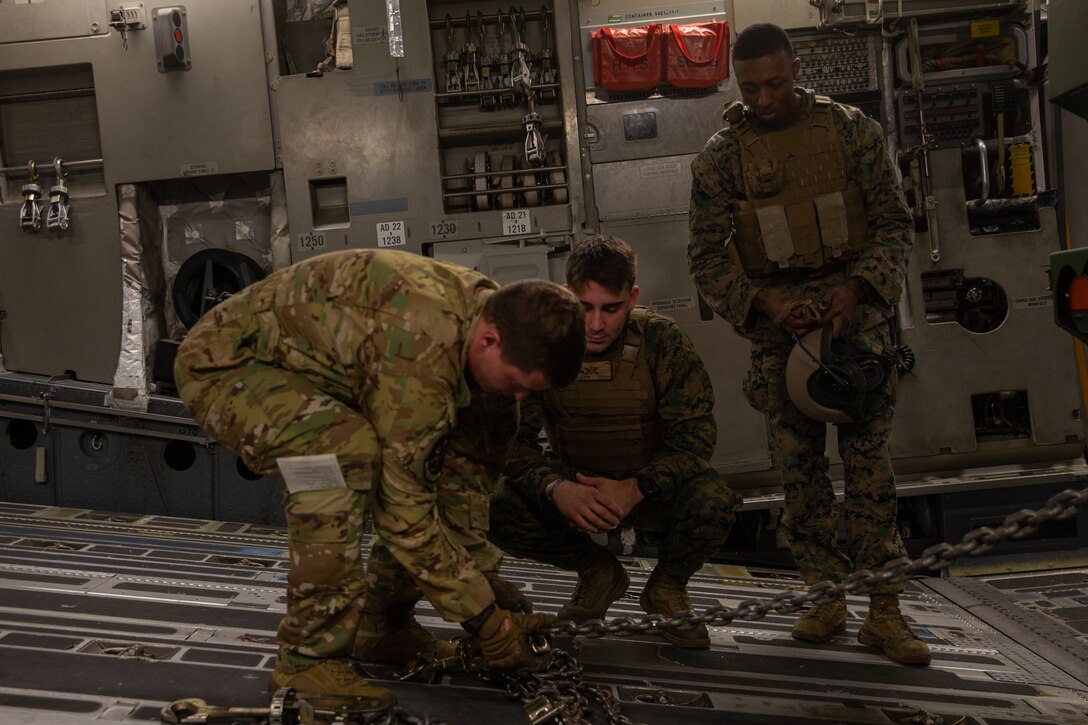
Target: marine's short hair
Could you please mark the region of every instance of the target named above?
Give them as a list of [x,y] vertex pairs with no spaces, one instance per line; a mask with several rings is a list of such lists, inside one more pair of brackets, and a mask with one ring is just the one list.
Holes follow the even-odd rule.
[[791,61],[796,57],[789,35],[780,27],[771,23],[758,23],[748,27],[738,35],[733,46],[732,55],[734,61],[746,61],[780,52],[785,52]]
[[503,360],[527,373],[542,371],[552,387],[564,387],[576,380],[585,350],[585,318],[583,309],[579,301],[570,290],[553,282],[541,280],[522,280],[505,285],[488,298],[482,314],[485,320],[495,325],[499,333]]
[[613,294],[621,294],[633,288],[637,273],[637,257],[631,246],[621,238],[613,236],[593,235],[578,244],[568,258],[566,266],[566,285],[577,293],[589,282],[593,282],[603,287]]

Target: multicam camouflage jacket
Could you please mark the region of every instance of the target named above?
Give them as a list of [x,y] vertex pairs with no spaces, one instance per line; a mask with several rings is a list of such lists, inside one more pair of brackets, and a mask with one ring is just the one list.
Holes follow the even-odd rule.
[[[485,303],[498,285],[477,272],[413,254],[384,250],[356,250],[325,254],[276,272],[212,309],[189,346],[197,345],[188,363],[188,375],[198,381],[256,361],[301,375],[323,391],[362,413],[372,428],[370,466],[355,467],[372,475],[349,478],[348,485],[357,490],[380,486],[386,515],[375,519],[376,531],[415,578],[425,576],[440,614],[459,622],[479,612],[472,603],[492,601],[491,587],[468,555],[444,529],[445,514],[439,488],[462,488],[480,499],[471,525],[486,530],[487,479],[496,479],[517,425],[517,407],[512,396],[487,395],[471,389],[466,378],[468,345]],[[274,437],[285,421],[269,420],[255,436]],[[262,461],[261,469],[274,470],[275,461]]]
[[[730,246],[735,202],[746,199],[740,144],[736,131],[728,125],[712,137],[691,165],[693,177],[690,207],[689,268],[699,290],[712,307],[743,336],[755,340],[791,342],[786,333],[753,308],[754,297],[761,289],[800,294],[819,302],[825,290],[844,284],[850,277],[862,277],[873,289],[859,304],[852,323],[843,334],[849,335],[871,328],[890,316],[901,294],[913,235],[913,225],[896,173],[883,140],[880,125],[852,107],[833,103],[830,111],[841,142],[848,175],[862,190],[868,218],[869,240],[859,256],[845,266],[821,275],[802,277],[785,273],[752,280],[742,269]],[[801,119],[812,112],[815,93],[801,88],[802,98]],[[758,130],[762,127],[750,112],[745,118]]]
[[[707,470],[717,438],[717,427],[713,416],[714,396],[710,377],[690,340],[677,323],[665,315],[650,312],[644,326],[642,359],[648,367],[657,399],[656,416],[662,425],[662,444],[643,469],[622,472],[621,478],[638,474],[651,478],[659,487],[661,500],[669,500],[675,488],[683,481]],[[534,394],[521,403],[521,421],[516,443],[505,470],[508,486],[528,496],[543,496],[545,486],[559,476],[572,478],[575,472],[552,451],[545,452],[538,441],[547,413],[543,394]],[[586,363],[612,357],[625,338],[621,335],[611,350],[595,356],[586,355]],[[588,474],[607,475],[603,472],[581,471]]]

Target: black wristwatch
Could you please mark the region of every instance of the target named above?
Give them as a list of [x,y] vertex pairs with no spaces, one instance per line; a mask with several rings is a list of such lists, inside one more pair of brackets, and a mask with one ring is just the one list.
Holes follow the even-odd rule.
[[639,490],[645,498],[651,498],[655,497],[659,494],[660,489],[651,477],[640,474],[636,474],[637,485]]

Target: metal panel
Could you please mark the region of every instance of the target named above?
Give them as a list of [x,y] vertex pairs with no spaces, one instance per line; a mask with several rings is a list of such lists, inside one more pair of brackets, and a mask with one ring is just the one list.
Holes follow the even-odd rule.
[[[4,414],[0,416],[0,494],[3,500],[40,504],[55,504],[57,500],[57,474],[54,455],[55,441],[53,433],[43,430],[32,407],[12,405],[4,403]],[[39,476],[41,465],[44,464],[44,481],[38,482]]]
[[1068,232],[1067,245],[1073,247],[1088,246],[1088,204],[1084,204],[1083,200],[1088,198],[1088,176],[1083,171],[1088,168],[1088,121],[1066,111],[1060,111],[1060,118],[1062,145],[1058,151],[1062,156],[1060,167],[1063,172],[1059,182]]
[[1088,118],[1088,65],[1084,40],[1084,28],[1088,26],[1088,5],[1079,0],[1051,0],[1048,6],[1049,45],[1055,50],[1049,54],[1049,92],[1059,105],[1075,112],[1083,118]]
[[802,3],[795,0],[734,0],[734,35],[739,33],[752,24],[770,21],[787,30],[817,27],[820,18],[819,10],[807,2]]
[[155,439],[141,436],[135,421],[126,421],[124,425],[134,427],[134,434],[65,427],[57,429],[58,451],[59,500],[66,506],[98,508],[102,510],[205,518],[212,516],[213,462],[208,448],[188,441]]
[[883,2],[879,0],[821,0],[818,4],[822,24],[831,25],[846,23],[878,22],[885,19],[933,16],[939,17],[954,13],[966,13],[981,14],[1022,8],[1027,4],[1027,0],[896,0],[896,2]]
[[601,221],[606,221],[682,214],[686,219],[690,198],[691,179],[690,166],[694,153],[681,156],[668,156],[593,165],[595,196]]
[[115,35],[109,39],[109,57],[95,71],[105,158],[118,183],[270,169],[275,166],[260,14],[258,0],[190,0],[185,2],[193,67],[188,72],[160,73],[156,67],[154,37],[151,30],[128,32],[128,51],[121,49],[121,39]]
[[153,35],[150,30],[130,30],[125,40],[117,33],[47,43],[23,42],[0,46],[0,71],[86,63],[94,65],[95,92],[108,184],[206,174],[271,169],[274,163],[260,14],[257,0],[238,0],[227,4],[213,0],[193,0],[186,4],[194,66],[187,72],[163,74],[156,69]]
[[[279,114],[288,213],[291,223],[293,261],[336,249],[390,245],[418,252],[430,241],[501,238],[506,236],[501,212],[444,213],[441,181],[443,152],[456,162],[458,154],[487,149],[495,161],[502,152],[516,153],[513,146],[496,141],[487,124],[492,116],[468,109],[480,117],[478,127],[439,129],[436,118],[432,36],[424,0],[406,0],[401,3],[404,16],[418,19],[404,27],[405,59],[390,58],[388,44],[378,42],[356,43],[353,69],[326,73],[323,77],[283,76],[276,83],[276,103]],[[572,183],[570,203],[529,208],[531,237],[570,234],[579,198]],[[352,3],[352,27],[385,26],[384,4]],[[348,207],[345,214],[336,214],[314,209],[329,195],[341,197]],[[573,106],[571,69],[561,62],[564,109]],[[380,224],[401,224],[403,234],[380,241]],[[563,150],[571,176],[578,174],[578,160],[565,140]],[[560,7],[555,9],[556,37],[562,39],[567,16]],[[564,112],[561,118],[565,136],[573,136],[573,112]],[[457,173],[460,165],[452,162],[446,172]]]
[[[701,150],[709,138],[722,127],[721,111],[733,99],[731,93],[718,92],[699,98],[671,98],[657,97],[641,101],[587,105],[587,123],[586,140],[592,162],[598,163],[628,159],[659,157],[686,153],[693,154]],[[625,119],[633,118],[635,114],[651,114],[656,126],[656,138],[643,140],[627,140],[625,133]]]
[[195,0],[186,4],[193,58],[191,72],[160,74],[155,65],[154,40],[149,30],[130,30],[124,42],[118,34],[48,43],[19,43],[0,47],[0,70],[87,63],[94,65],[95,90],[108,179],[112,183],[272,168],[273,159],[259,7],[256,0],[222,3],[211,0]]
[[52,0],[48,2],[22,1],[0,2],[0,44],[77,37],[108,33],[106,0]]
[[112,379],[116,367],[120,340],[121,270],[116,199],[112,194],[95,199],[73,199],[71,229],[61,237],[50,233],[29,234],[19,231],[19,203],[0,204],[0,229],[6,243],[0,246],[0,308],[7,312],[0,328],[6,369],[55,376],[71,370],[81,379],[105,383]]
[[[274,160],[259,7],[256,0],[223,3],[216,0],[195,0],[186,3],[194,60],[190,72],[162,74],[155,68],[154,45],[150,31],[129,31],[126,49],[119,33],[55,41],[0,44],[0,73],[33,75],[39,69],[91,65],[105,189],[113,189],[118,183],[212,173],[230,173],[273,168]],[[7,368],[52,376],[71,369],[81,379],[106,383],[114,377],[120,341],[121,270],[116,198],[109,193],[97,199],[73,197],[71,229],[63,236],[19,233],[18,212],[22,199],[4,197],[0,206],[0,228],[17,237],[0,250],[0,308],[8,313],[1,333]],[[34,142],[20,146],[40,150],[47,166],[60,143],[51,145],[49,127],[40,127]],[[53,2],[31,5],[36,8],[61,7]],[[4,2],[0,12],[10,11],[13,5]],[[0,20],[0,28],[13,27]]]
[[[292,237],[292,261],[347,247],[378,247],[378,223],[399,222],[405,226],[404,246],[416,252],[425,240],[424,225],[443,218],[440,189],[440,170],[433,140],[436,136],[432,95],[425,93],[374,95],[375,82],[352,71],[315,78],[288,76],[278,79],[276,90],[280,122],[287,208]],[[310,181],[331,177],[344,178],[351,217],[347,224],[317,225],[311,206]],[[396,77],[391,58],[379,65],[390,69],[384,83]],[[414,81],[419,79],[402,70],[401,78]]]
[[[287,209],[291,225],[292,261],[346,247],[378,247],[378,223],[398,222],[404,226],[404,246],[416,252],[426,239],[422,228],[432,220],[443,219],[440,197],[440,170],[437,156],[430,40],[423,1],[402,2],[402,12],[419,20],[403,27],[405,58],[393,59],[385,41],[355,44],[353,69],[330,72],[321,77],[283,76],[274,83],[281,135]],[[350,215],[339,223],[321,224],[312,207],[311,182],[342,178]],[[386,27],[385,3],[349,3],[353,28]]]
[[[913,374],[902,379],[893,437],[893,456],[897,459],[936,457],[924,463],[932,470],[941,466],[941,455],[951,464],[960,459],[975,465],[1078,457],[1082,451],[1084,435],[1072,339],[1053,324],[1045,265],[1058,237],[1052,208],[1040,208],[1040,231],[971,237],[967,224],[960,152],[955,148],[930,154],[943,251],[939,264],[931,262],[925,236],[917,236],[908,272],[907,299],[913,326],[905,331],[906,342],[916,351],[918,362]],[[961,268],[967,276],[989,278],[1001,285],[1008,300],[1008,317],[1000,327],[990,333],[976,334],[955,323],[926,323],[921,276],[924,271]],[[1031,438],[977,442],[970,395],[1006,390],[1026,390],[1031,412]]]

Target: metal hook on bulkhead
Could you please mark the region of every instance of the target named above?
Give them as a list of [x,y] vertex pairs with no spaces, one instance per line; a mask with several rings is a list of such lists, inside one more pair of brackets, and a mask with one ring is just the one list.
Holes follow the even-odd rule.
[[28,163],[28,174],[30,178],[29,182],[22,187],[23,202],[20,209],[20,228],[24,231],[39,231],[41,224],[41,207],[42,189],[38,183],[38,176],[35,161],[31,160]]

